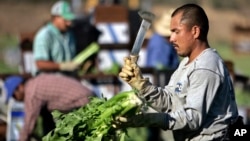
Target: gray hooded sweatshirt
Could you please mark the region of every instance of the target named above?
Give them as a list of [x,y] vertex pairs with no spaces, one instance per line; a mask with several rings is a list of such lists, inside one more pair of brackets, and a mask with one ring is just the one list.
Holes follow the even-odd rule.
[[172,75],[168,85],[162,88],[150,85],[140,91],[140,95],[149,102],[152,102],[152,106],[156,111],[168,113],[168,130],[172,130],[176,141],[207,141],[215,139],[222,136],[230,123],[235,121],[238,116],[238,111],[235,99],[235,94],[230,75],[222,59],[214,49],[208,48],[201,53],[197,58],[187,65],[188,58],[183,58],[177,70]]

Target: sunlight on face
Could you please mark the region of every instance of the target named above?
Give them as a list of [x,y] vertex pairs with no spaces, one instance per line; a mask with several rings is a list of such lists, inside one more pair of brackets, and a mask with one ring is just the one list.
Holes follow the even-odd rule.
[[192,46],[194,41],[194,38],[190,28],[182,21],[181,22],[182,14],[183,13],[178,13],[178,14],[173,17],[172,17],[170,25],[171,32],[172,32],[170,37],[170,41],[173,45],[178,55],[182,57],[186,57],[190,55],[192,50]]

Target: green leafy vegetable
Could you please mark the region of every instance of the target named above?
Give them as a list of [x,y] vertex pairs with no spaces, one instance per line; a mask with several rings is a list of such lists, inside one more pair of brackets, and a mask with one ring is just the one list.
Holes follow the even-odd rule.
[[86,48],[77,55],[73,60],[73,62],[81,64],[82,63],[89,57],[95,53],[99,51],[100,47],[99,46],[96,42],[91,43],[87,48]]
[[44,137],[43,136],[43,141],[111,141],[124,138],[124,134],[126,133],[126,130],[118,130],[113,128],[112,124],[116,116],[123,116],[132,115],[136,114],[142,105],[142,101],[138,98],[135,91],[130,91],[120,92],[110,99],[109,100],[102,98],[92,97],[90,102],[86,105],[78,109],[66,114],[64,114],[58,111],[53,111],[53,116],[56,121],[56,128]]

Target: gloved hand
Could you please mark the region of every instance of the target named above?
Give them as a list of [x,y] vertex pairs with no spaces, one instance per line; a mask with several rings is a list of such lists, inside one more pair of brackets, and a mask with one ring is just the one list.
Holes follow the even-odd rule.
[[138,56],[132,56],[130,57],[125,57],[124,60],[124,65],[120,73],[119,72],[119,77],[123,80],[127,82],[131,87],[136,89],[140,91],[141,90],[146,87],[146,86],[150,84],[149,80],[146,78],[145,80],[143,77],[139,67],[137,64]]
[[72,62],[62,62],[64,63],[59,63],[59,69],[62,71],[73,71],[77,69],[80,65],[80,64]]
[[114,128],[119,128],[117,129],[132,127],[158,127],[164,130],[166,130],[168,127],[168,115],[165,113],[142,113],[144,114],[139,114],[134,116],[128,117],[117,117],[115,123],[113,125]]

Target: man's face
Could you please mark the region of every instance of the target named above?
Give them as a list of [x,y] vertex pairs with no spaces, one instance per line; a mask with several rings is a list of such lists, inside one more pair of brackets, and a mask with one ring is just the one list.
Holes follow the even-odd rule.
[[55,16],[54,21],[55,24],[58,29],[62,32],[63,32],[67,31],[70,26],[71,26],[72,22],[68,20],[65,20],[63,17],[59,16]]
[[178,14],[171,18],[170,28],[172,32],[170,37],[170,41],[173,45],[178,55],[182,57],[190,56],[191,53],[193,49],[193,45],[195,40],[192,30],[193,29],[189,27],[183,22],[181,22],[182,13],[178,13]]

